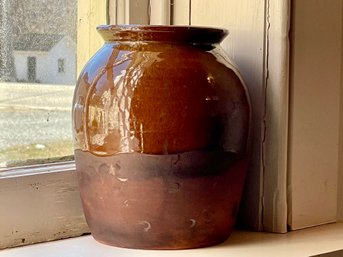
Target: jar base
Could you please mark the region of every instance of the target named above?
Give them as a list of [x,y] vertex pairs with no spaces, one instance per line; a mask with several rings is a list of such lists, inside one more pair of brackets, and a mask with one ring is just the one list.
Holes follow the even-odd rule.
[[201,248],[209,247],[213,246],[218,245],[226,241],[230,237],[231,232],[227,235],[223,235],[223,237],[217,238],[210,238],[205,242],[199,242],[195,239],[185,242],[180,243],[167,241],[168,242],[156,242],[149,244],[145,244],[137,243],[133,240],[135,242],[127,241],[124,244],[121,240],[115,241],[116,240],[110,241],[107,239],[98,238],[98,237],[92,234],[92,237],[98,242],[110,246],[129,249],[153,250],[181,250]]
[[94,238],[99,242],[120,247],[140,249],[184,249],[205,247],[221,243],[229,237],[235,222],[244,182],[247,162],[245,158],[232,153],[216,151],[197,151],[166,155],[151,155],[135,153],[99,157],[87,152],[75,151],[75,157],[77,161],[76,166],[79,180],[81,197],[86,219]]

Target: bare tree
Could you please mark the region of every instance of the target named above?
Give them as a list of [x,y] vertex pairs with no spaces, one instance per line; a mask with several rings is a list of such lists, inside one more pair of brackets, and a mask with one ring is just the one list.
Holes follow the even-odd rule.
[[76,40],[76,19],[77,7],[76,0],[58,0],[60,1],[52,0],[11,0],[12,10],[12,15],[11,15],[14,33],[14,35],[35,33],[36,34],[52,34],[67,35]]

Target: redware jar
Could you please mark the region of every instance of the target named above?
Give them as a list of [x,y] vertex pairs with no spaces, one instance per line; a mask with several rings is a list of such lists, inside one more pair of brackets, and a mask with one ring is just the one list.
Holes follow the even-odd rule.
[[220,243],[227,239],[234,225],[246,174],[247,163],[246,150],[250,111],[247,91],[237,72],[219,46],[227,31],[222,29],[198,27],[158,26],[135,26],[101,26],[97,29],[105,41],[104,45],[87,64],[81,73],[75,91],[73,106],[73,127],[75,142],[75,158],[82,202],[86,219],[94,238],[106,244],[123,247],[147,249],[177,249],[203,247]]

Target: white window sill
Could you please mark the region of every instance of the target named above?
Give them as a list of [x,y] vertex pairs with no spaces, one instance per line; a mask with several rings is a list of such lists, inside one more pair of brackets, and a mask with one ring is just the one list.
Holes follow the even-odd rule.
[[[106,246],[95,241],[91,236],[87,236],[33,245],[4,250],[0,252],[0,257],[36,257],[40,256],[49,257],[75,257],[128,256],[138,256],[142,257],[147,256],[151,257],[156,256],[162,257],[165,256],[201,256],[214,256],[218,257],[223,256],[240,257],[245,256],[281,257],[285,256],[289,257],[296,256],[311,256],[319,254],[331,252],[343,249],[343,223],[338,223],[282,234],[263,233],[240,231],[235,231],[225,243],[212,247],[197,249],[177,251],[165,251],[135,250]],[[329,254],[326,256],[342,256]]]

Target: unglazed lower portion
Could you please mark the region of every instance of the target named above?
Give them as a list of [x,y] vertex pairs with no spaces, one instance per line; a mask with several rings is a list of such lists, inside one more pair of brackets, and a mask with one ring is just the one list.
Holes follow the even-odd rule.
[[97,156],[85,151],[76,150],[75,154],[81,197],[86,218],[93,236],[97,240],[103,243],[115,246],[130,248],[151,249],[179,249],[203,247],[220,243],[226,240],[231,232],[235,221],[244,182],[246,166],[246,159],[233,153],[214,151],[195,151],[178,154],[158,155],[153,155],[138,153],[118,154],[110,156]]

